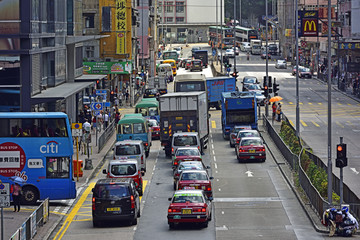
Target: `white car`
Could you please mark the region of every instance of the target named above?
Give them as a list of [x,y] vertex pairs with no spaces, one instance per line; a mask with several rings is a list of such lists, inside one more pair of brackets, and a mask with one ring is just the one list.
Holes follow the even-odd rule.
[[286,60],[280,60],[282,59],[278,60],[277,60],[275,64],[275,68],[282,68],[286,69],[287,67],[287,65]]
[[225,57],[226,56],[230,58],[234,58],[235,54],[233,49],[227,49],[225,53]]

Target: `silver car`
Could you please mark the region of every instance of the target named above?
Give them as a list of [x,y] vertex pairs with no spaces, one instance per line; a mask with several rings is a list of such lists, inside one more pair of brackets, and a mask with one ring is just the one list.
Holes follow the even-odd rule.
[[230,141],[230,147],[234,147],[235,145],[237,135],[239,131],[244,130],[251,130],[251,126],[249,125],[239,125],[237,126],[233,126],[235,127],[231,130],[229,139]]
[[281,68],[286,69],[287,67],[287,65],[286,60],[277,60],[275,64],[275,68]]

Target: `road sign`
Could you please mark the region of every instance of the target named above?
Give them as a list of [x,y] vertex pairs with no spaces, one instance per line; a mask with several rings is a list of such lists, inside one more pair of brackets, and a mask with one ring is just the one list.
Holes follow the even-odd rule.
[[10,184],[8,183],[2,183],[1,181],[0,186],[0,207],[10,207]]
[[96,90],[96,95],[106,95],[107,94],[107,90]]
[[72,123],[72,124],[71,128],[74,129],[82,129],[82,123]]
[[82,135],[82,129],[72,129],[72,136],[75,137],[81,137]]
[[215,48],[212,52],[212,56],[215,56],[216,55],[216,51]]
[[110,107],[110,102],[106,102],[104,103],[105,107]]
[[305,41],[301,41],[301,46],[302,48],[306,48],[307,46],[307,42]]
[[99,102],[94,102],[96,103],[91,103],[90,106],[91,110],[95,111],[99,111],[103,110],[103,103]]

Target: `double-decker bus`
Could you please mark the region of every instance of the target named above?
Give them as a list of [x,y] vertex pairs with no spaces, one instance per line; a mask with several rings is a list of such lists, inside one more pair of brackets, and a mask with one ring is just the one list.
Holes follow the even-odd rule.
[[209,29],[209,45],[213,47],[225,49],[230,48],[234,46],[234,39],[233,28],[232,28],[225,26],[210,26]]
[[20,111],[20,92],[19,88],[0,88],[0,112],[16,112]]
[[258,32],[257,30],[249,28],[241,27],[242,26],[237,26],[235,27],[236,33],[236,45],[239,46],[241,42],[249,42],[253,39],[259,39]]
[[73,150],[73,143],[69,121],[66,113],[46,112],[9,112],[0,114],[0,181],[5,182],[14,183],[9,178],[14,176],[19,177],[23,180],[22,191],[23,189],[22,202],[30,204],[35,204],[37,200],[42,200],[48,198],[52,200],[68,199],[72,199],[76,197],[76,187],[75,182],[72,176],[73,170],[72,164]]

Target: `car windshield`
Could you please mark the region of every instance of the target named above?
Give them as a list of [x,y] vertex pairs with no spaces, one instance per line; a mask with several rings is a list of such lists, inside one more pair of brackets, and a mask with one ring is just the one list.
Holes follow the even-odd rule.
[[239,136],[237,136],[241,138],[246,137],[260,137],[258,132],[239,132]]
[[171,202],[176,203],[184,203],[188,202],[193,203],[203,203],[204,201],[203,197],[199,194],[176,194],[175,196],[174,194],[173,201]]
[[156,94],[158,92],[157,89],[147,89],[144,91],[148,94]]
[[244,84],[252,84],[257,83],[257,79],[255,78],[244,78]]
[[310,72],[310,69],[308,68],[300,68],[300,71],[303,72]]
[[148,108],[149,114],[149,116],[154,116],[158,115],[158,111],[157,107],[150,107]]
[[123,185],[116,184],[113,184],[109,185],[100,185],[96,186],[93,192],[96,198],[97,197],[107,199],[112,198],[110,199],[125,197],[130,195],[128,187]]
[[206,173],[204,172],[188,172],[184,173],[184,171],[181,177],[181,180],[206,180],[204,181],[208,180],[208,177]]
[[158,122],[155,120],[149,120],[149,123],[150,127],[154,127],[158,126]]
[[285,64],[287,62],[284,60],[278,60],[278,63],[281,64]]
[[250,90],[261,90],[261,87],[259,85],[255,84],[251,84],[250,86],[249,84],[247,88]]
[[245,139],[241,141],[241,146],[261,146],[262,144],[261,140],[259,139]]
[[[197,170],[202,170],[203,168],[201,164],[201,163],[196,164],[192,163],[190,164],[180,164],[179,169],[180,170],[188,170],[192,169]],[[184,163],[186,163],[185,161]]]
[[119,176],[134,175],[136,172],[136,165],[132,163],[127,163],[129,164],[117,164],[111,165],[111,167],[110,171],[112,175]]
[[121,155],[119,156],[130,155],[136,155],[140,154],[140,149],[139,145],[119,145],[121,146],[116,146],[116,151],[115,155]]
[[176,146],[197,145],[197,140],[196,136],[176,136],[174,139],[174,146]]
[[201,155],[198,149],[178,149],[176,153],[176,156],[199,156]]

